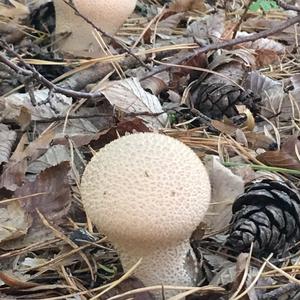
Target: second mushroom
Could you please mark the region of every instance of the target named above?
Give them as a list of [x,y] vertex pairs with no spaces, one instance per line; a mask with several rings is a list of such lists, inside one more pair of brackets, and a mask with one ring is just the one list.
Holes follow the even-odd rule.
[[[94,29],[92,25],[87,23],[81,16],[76,15],[75,11],[67,4],[62,0],[53,0],[55,10],[56,24],[55,34],[57,39],[56,44],[58,46],[59,50],[67,54],[85,57],[96,57],[103,54],[102,48],[100,46],[94,33],[93,34]],[[115,34],[122,25],[134,10],[136,4],[136,0],[73,0],[72,3],[81,14],[103,31],[111,35]],[[62,34],[67,34],[67,36],[63,38]]]

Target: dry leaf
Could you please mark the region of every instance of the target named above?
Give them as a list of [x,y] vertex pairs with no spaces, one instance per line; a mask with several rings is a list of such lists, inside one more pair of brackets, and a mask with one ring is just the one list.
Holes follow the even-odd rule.
[[55,166],[65,161],[69,161],[71,160],[69,148],[63,145],[54,145],[47,150],[47,152],[37,159],[28,165],[27,172],[28,173],[34,174],[38,174],[42,171],[52,166]]
[[184,15],[183,13],[179,13],[171,15],[159,22],[157,27],[156,34],[161,38],[165,40],[172,39],[172,34],[175,29],[182,19],[183,19]]
[[54,118],[61,116],[65,116],[66,113],[72,104],[72,99],[65,96],[61,94],[55,94],[48,99],[49,95],[49,91],[45,89],[41,90],[34,91],[34,97],[36,102],[36,106],[32,104],[30,97],[28,93],[15,93],[9,96],[0,98],[0,103],[2,108],[0,114],[2,120],[11,121],[21,119],[23,122],[24,116],[22,116],[22,109],[26,108],[31,115],[31,120],[42,120]]
[[5,251],[10,251],[27,247],[33,244],[47,241],[52,240],[56,237],[54,233],[48,228],[44,226],[36,226],[38,227],[29,228],[27,234],[22,237],[12,240],[6,242],[1,245],[1,249]]
[[255,57],[253,53],[254,52],[247,49],[235,49],[228,52],[227,55],[231,54],[232,57],[239,58],[245,66],[250,67],[252,67],[256,65],[256,62]]
[[18,201],[20,205],[32,219],[32,223],[26,235],[23,237],[4,243],[0,247],[7,250],[12,249],[16,249],[27,246],[35,242],[40,242],[55,238],[52,232],[44,226],[37,212],[37,209],[51,222],[56,226],[60,225],[68,211],[71,203],[71,196],[70,185],[68,181],[68,173],[70,170],[69,162],[63,162],[58,165],[48,168],[37,176],[34,181],[28,181],[15,191],[14,197],[19,197],[30,196]]
[[1,175],[0,180],[0,188],[4,187],[9,190],[13,191],[19,186],[22,184],[24,179],[27,165],[27,160],[24,159],[24,155],[23,155],[25,148],[25,147],[28,142],[27,136],[25,133],[21,138],[16,148],[9,161],[6,165]]
[[263,163],[271,166],[285,168],[289,169],[300,170],[300,155],[299,157],[300,149],[300,136],[297,134],[288,138],[284,144],[282,145],[281,150],[273,151],[267,151],[257,156],[256,158]]
[[18,201],[14,201],[10,203],[6,204],[1,204],[0,200],[0,244],[9,240],[15,239],[19,237],[24,236],[32,223],[32,219],[28,213],[23,209]]
[[39,157],[44,153],[46,152],[48,148],[54,137],[54,131],[52,130],[48,130],[48,131],[42,134],[36,139],[30,143],[29,144],[26,148],[23,153],[23,159],[27,158],[28,159],[32,161],[33,161]]
[[120,122],[115,126],[107,130],[105,130],[97,134],[94,139],[90,144],[90,145],[94,150],[98,150],[103,147],[108,143],[121,136],[125,135],[126,133],[143,132],[147,132],[150,130],[149,129],[140,118],[134,118],[132,119],[125,119]]
[[0,279],[7,285],[14,288],[19,289],[26,289],[38,286],[38,284],[36,283],[31,282],[27,282],[24,280],[28,279],[24,276],[18,273],[9,271],[1,271],[0,274]]
[[[262,106],[261,113],[264,117],[269,118],[281,112],[281,108],[283,103],[284,97],[284,91],[282,85],[279,81],[274,80],[257,72],[251,72],[248,76],[244,87],[253,91],[255,95],[259,95],[261,98],[261,104]],[[289,119],[291,114],[286,114]],[[284,117],[282,113],[279,116]]]
[[[267,50],[275,52],[277,54],[284,54],[286,50],[286,47],[281,43],[271,39],[267,38],[262,38],[251,42],[247,42],[240,45],[238,46],[241,46],[245,48],[248,48],[258,50]],[[242,32],[238,32],[237,37],[248,37],[252,33]]]
[[14,197],[21,197],[41,193],[46,193],[43,195],[35,196],[27,198],[26,201],[21,201],[21,206],[25,208],[33,217],[33,225],[41,222],[40,221],[36,211],[37,208],[48,220],[54,222],[57,226],[61,221],[62,217],[67,213],[71,199],[70,187],[67,176],[70,169],[69,162],[63,162],[58,165],[48,168],[37,176],[35,181],[33,182],[28,181],[15,191]]
[[258,132],[245,132],[245,135],[247,139],[248,144],[251,149],[255,149],[261,148],[267,150],[274,148],[276,148],[276,144],[274,140],[270,137],[266,136],[264,133]]
[[257,159],[264,164],[275,167],[277,167],[289,169],[300,170],[300,162],[299,160],[288,153],[280,150],[276,150],[278,151],[267,151],[263,153],[258,155],[256,158]]
[[203,46],[208,45],[210,42],[209,38],[208,29],[207,23],[205,19],[201,19],[197,21],[192,23],[187,27],[187,31],[189,35],[193,37],[197,42],[197,43],[202,45]]
[[2,162],[7,162],[11,153],[11,149],[16,139],[17,135],[15,131],[9,130],[9,129],[6,125],[2,124],[0,124],[0,164],[4,163]]
[[209,209],[205,219],[210,230],[211,231],[217,231],[225,228],[228,226],[232,216],[231,208],[233,202],[237,196],[243,193],[244,189],[244,182],[242,178],[238,176],[233,174],[230,169],[224,167],[216,156],[211,156],[207,158],[205,165],[209,174],[212,190],[212,197]]
[[104,85],[101,89],[101,91],[112,105],[123,112],[130,114],[142,114],[138,117],[146,121],[150,128],[160,128],[164,127],[167,121],[167,116],[163,111],[160,103],[157,97],[145,91],[141,86],[139,82],[136,78],[123,79],[125,80],[109,82]]
[[232,299],[236,297],[242,293],[247,290],[247,292],[244,296],[239,299],[244,300],[258,300],[256,293],[254,288],[250,289],[247,288],[251,285],[251,284],[257,273],[257,269],[253,268],[255,267],[250,266],[250,271],[248,271],[247,277],[238,294],[237,291],[243,281],[245,271],[247,268],[249,263],[248,260],[250,254],[246,253],[242,253],[238,256],[236,266],[236,274],[235,279],[232,285],[231,291],[233,295],[231,295]]
[[202,18],[188,25],[187,30],[188,34],[192,36],[196,41],[202,45],[206,45],[210,43],[212,40],[217,42],[222,36],[224,32],[225,16],[224,12],[222,11],[217,12],[219,13],[209,15]]
[[245,134],[242,130],[238,128],[235,133],[235,138],[238,143],[247,147],[247,148],[249,147],[247,139]]
[[49,130],[41,135],[26,147],[27,139],[26,134],[24,134],[20,141],[18,146],[7,164],[0,178],[0,188],[4,187],[5,188],[12,191],[16,190],[18,186],[22,184],[24,180],[28,160],[33,161],[39,157],[46,152],[50,144],[54,137],[54,130]]
[[[185,76],[189,75],[193,76],[193,74],[199,74],[199,71],[196,71],[188,68],[180,67],[176,67],[171,69],[172,71],[171,81],[169,84],[169,88],[173,90],[177,90],[181,88],[182,84],[184,81]],[[207,68],[208,66],[207,58],[206,54],[199,54],[194,56],[190,59],[185,61],[183,65],[191,67]],[[182,57],[183,59],[186,54],[186,51],[182,51],[176,56],[178,57]],[[198,75],[195,76],[199,77]]]
[[225,12],[222,10],[220,10],[215,13],[208,16],[207,21],[208,31],[209,37],[213,39],[213,41],[216,41],[223,36],[225,29]]
[[211,120],[211,125],[216,129],[222,133],[224,133],[232,136],[233,135],[234,135],[237,129],[237,127],[231,124],[227,124],[221,121],[217,120]]
[[[72,119],[68,120],[68,124],[65,129],[66,130],[62,130],[62,128],[58,128],[56,131],[55,137],[54,139],[54,143],[58,143],[63,140],[66,141],[66,136],[78,147],[88,144],[89,142],[92,138],[98,131],[97,127],[88,119],[86,118],[81,118],[79,119]],[[110,125],[108,120],[107,124],[102,127],[106,128]],[[103,119],[103,123],[105,122]],[[103,118],[98,118],[101,119]]]
[[[55,132],[55,136],[53,142],[54,146],[56,144],[65,145],[69,147],[69,140],[71,140],[75,147],[80,147],[89,144],[94,138],[97,133],[111,127],[115,125],[116,121],[114,114],[113,109],[111,105],[108,101],[104,101],[95,107],[94,106],[90,107],[84,106],[70,113],[70,117],[65,127],[63,123],[56,127]],[[39,129],[44,131],[44,127],[40,123]]]
[[256,62],[257,66],[261,67],[274,64],[278,64],[280,62],[280,58],[276,52],[272,50],[266,49],[257,49],[256,52]]
[[[262,14],[260,16],[253,18],[246,18],[248,19],[243,22],[243,27],[246,28],[260,28],[269,29],[273,28],[278,25],[278,23],[282,22],[282,21],[281,17],[267,18]],[[272,39],[277,41],[281,41],[282,44],[287,45],[294,45],[295,43],[295,28],[292,26],[289,27],[276,33],[272,35]]]
[[[205,80],[208,83],[212,82],[216,84],[218,83],[228,85],[232,85],[232,81],[237,83],[241,83],[245,77],[248,72],[245,71],[246,67],[251,67],[255,66],[255,58],[252,52],[246,49],[235,49],[231,50],[223,50],[219,53],[218,51],[214,56],[214,58],[209,64],[209,69],[220,74],[214,74],[209,74]],[[221,74],[222,76],[218,75]]]
[[25,174],[27,166],[27,162],[26,160],[23,160],[19,161],[10,163],[8,167],[6,168],[5,169],[1,175],[0,180],[0,188],[4,188],[8,190],[13,191],[17,189],[22,184],[25,177]]
[[30,12],[27,6],[26,6],[22,4],[17,1],[13,0],[9,0],[9,2],[15,7],[10,7],[0,3],[0,16],[15,20],[22,19],[28,16]]
[[[243,132],[244,136],[246,139],[246,144],[252,149],[256,149],[260,148],[268,150],[276,146],[276,145],[273,139],[260,132],[244,131]],[[211,120],[211,125],[216,129],[223,133],[227,134],[231,136],[236,136],[238,128],[236,126],[229,124],[225,124],[225,123],[218,120]]]
[[157,77],[153,76],[143,81],[142,80],[141,85],[146,91],[151,93],[156,96],[160,94],[160,93],[168,88],[167,84],[161,79]]
[[6,98],[2,97],[0,97],[0,121],[6,121],[13,122],[17,124],[24,130],[27,128],[31,121],[31,115],[28,109],[24,106],[20,105],[16,105],[12,103],[7,102]]
[[296,134],[288,138],[284,143],[281,148],[281,151],[283,151],[289,154],[295,158],[299,160],[300,150],[300,135]]

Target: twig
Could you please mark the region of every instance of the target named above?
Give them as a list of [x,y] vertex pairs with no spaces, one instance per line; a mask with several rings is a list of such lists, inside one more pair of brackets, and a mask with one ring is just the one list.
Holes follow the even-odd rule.
[[0,46],[8,52],[14,56],[17,57],[21,65],[22,65],[26,68],[22,68],[5,57],[5,55],[0,53],[0,61],[6,65],[19,74],[31,77],[41,83],[52,91],[58,93],[62,94],[69,97],[78,98],[94,98],[102,96],[101,92],[91,93],[80,92],[60,87],[54,84],[42,75],[31,65],[25,62],[23,58],[19,54],[12,50],[6,42],[0,39]]
[[244,20],[252,3],[255,0],[250,0],[246,6],[242,15],[239,20],[239,22],[238,22],[233,30],[233,38],[236,38],[237,33],[240,26]]
[[[223,42],[219,42],[208,45],[199,49],[192,53],[188,54],[185,58],[181,58],[173,61],[172,64],[181,64],[185,61],[190,59],[200,54],[208,52],[208,51],[221,49],[232,46],[237,45],[242,43],[254,41],[271,35],[281,31],[295,24],[300,22],[300,14],[299,16],[294,17],[271,28],[266,30],[243,37],[239,37],[234,39]],[[159,66],[150,71],[147,75],[139,80],[144,80],[154,75],[162,72],[167,70],[171,68],[170,66]]]
[[279,6],[282,8],[286,10],[290,10],[298,12],[300,12],[300,7],[299,7],[292,5],[288,4],[281,0],[276,0],[276,2],[278,5]]
[[258,299],[261,300],[272,300],[279,299],[281,296],[291,294],[291,292],[296,292],[300,290],[300,288],[299,284],[295,283],[289,283],[285,285],[270,292],[264,294]]
[[[148,66],[135,54],[126,46],[121,43],[117,40],[111,35],[104,31],[89,20],[86,16],[82,15],[79,11],[70,1],[64,0],[63,0],[69,7],[73,9],[76,14],[89,24],[95,29],[99,32],[104,36],[110,39],[115,43],[119,45],[124,51],[133,57],[144,67],[148,70],[150,71],[152,69]],[[108,0],[104,0],[102,1],[106,1]]]
[[[72,120],[73,119],[80,119],[99,118],[99,117],[106,118],[112,118],[113,115],[112,114],[104,113],[96,113],[98,114],[88,115],[82,115],[68,116],[68,119]],[[145,111],[144,112],[134,113],[123,113],[124,117],[129,117],[150,116],[159,116],[165,113],[166,112],[153,113]],[[65,120],[65,116],[61,117],[49,118],[47,119],[37,120],[34,122],[39,123],[51,123],[53,122]],[[11,124],[9,123],[15,124],[15,122],[4,121],[5,124]]]

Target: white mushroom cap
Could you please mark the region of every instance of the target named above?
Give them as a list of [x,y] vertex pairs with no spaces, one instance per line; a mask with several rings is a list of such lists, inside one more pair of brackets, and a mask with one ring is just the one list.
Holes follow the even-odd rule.
[[100,150],[92,159],[88,165],[83,176],[81,190],[85,207],[92,220],[97,221],[99,228],[113,240],[130,240],[145,243],[168,243],[189,238],[191,233],[203,218],[209,203],[210,195],[209,180],[205,168],[200,160],[192,150],[176,139],[163,135],[151,133],[141,133],[123,137],[112,142]]
[[[93,34],[93,27],[79,16],[77,16],[72,8],[65,4],[63,0],[54,0],[54,4],[56,16],[56,34],[59,38],[59,34],[67,32],[71,32],[70,36],[59,42],[59,46],[60,50],[74,55],[95,57],[103,53]],[[74,5],[82,15],[88,18],[93,24],[109,34],[114,35],[134,10],[136,4],[136,0],[73,0]]]
[[[195,153],[188,147],[176,139],[164,135],[152,133],[140,133],[122,137],[103,147],[92,159],[87,166],[82,179],[81,190],[82,200],[88,215],[102,233],[108,236],[109,240],[121,251],[120,256],[125,268],[130,267],[140,258],[136,256],[143,256],[148,266],[142,265],[140,270],[147,270],[147,277],[138,272],[137,276],[146,284],[177,284],[186,285],[193,281],[186,279],[186,274],[176,275],[177,280],[170,278],[156,278],[157,274],[168,274],[167,268],[178,271],[172,264],[177,261],[183,273],[185,255],[189,249],[189,238],[194,230],[203,218],[210,202],[210,188],[209,179],[205,168]],[[160,272],[156,269],[152,272],[149,267],[152,261],[153,266],[164,265],[164,271]],[[163,248],[168,250],[159,257],[158,253],[163,253]]]

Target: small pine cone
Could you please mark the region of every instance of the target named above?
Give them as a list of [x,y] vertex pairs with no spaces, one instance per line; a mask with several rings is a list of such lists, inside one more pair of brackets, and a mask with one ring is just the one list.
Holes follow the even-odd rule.
[[244,91],[238,87],[233,85],[226,85],[219,83],[212,84],[204,83],[199,83],[196,87],[192,88],[191,99],[193,106],[202,113],[211,118],[216,119],[220,119],[226,116],[230,118],[239,114],[237,110],[236,105],[245,105],[255,116],[259,111],[257,103],[261,99],[255,96],[250,90]]
[[233,215],[231,223],[230,235],[227,241],[228,245],[241,252],[248,251],[253,241],[253,254],[257,256],[265,255],[272,252],[277,253],[282,250],[291,243],[300,239],[300,196],[297,191],[284,182],[267,179],[251,182],[246,188],[244,193],[237,198],[232,206]]

